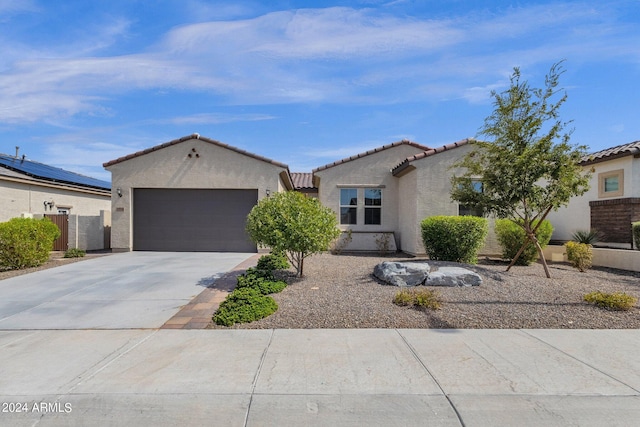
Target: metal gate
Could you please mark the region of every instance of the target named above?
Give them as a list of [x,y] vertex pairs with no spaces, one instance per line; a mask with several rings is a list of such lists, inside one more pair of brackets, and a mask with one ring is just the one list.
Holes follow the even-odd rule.
[[45,214],[44,216],[49,219],[55,224],[57,225],[60,231],[60,237],[54,241],[53,251],[66,251],[68,248],[68,221],[69,215],[65,214]]

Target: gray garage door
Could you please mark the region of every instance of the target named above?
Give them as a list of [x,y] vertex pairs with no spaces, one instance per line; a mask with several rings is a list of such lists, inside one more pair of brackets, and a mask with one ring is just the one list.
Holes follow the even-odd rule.
[[258,190],[197,189],[134,189],[133,210],[133,249],[144,251],[214,251],[237,252],[256,252],[256,246],[248,237],[245,231],[246,217],[252,208],[257,202]]

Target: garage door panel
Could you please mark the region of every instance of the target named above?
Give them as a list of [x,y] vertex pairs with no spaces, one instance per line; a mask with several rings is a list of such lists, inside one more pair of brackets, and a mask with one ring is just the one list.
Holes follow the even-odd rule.
[[134,189],[134,250],[256,252],[256,247],[245,232],[246,216],[257,202],[258,194],[256,190],[195,189]]

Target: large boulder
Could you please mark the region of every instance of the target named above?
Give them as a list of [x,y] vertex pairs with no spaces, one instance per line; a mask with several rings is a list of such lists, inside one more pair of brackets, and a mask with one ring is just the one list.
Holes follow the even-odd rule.
[[396,286],[416,286],[420,285],[433,286],[479,286],[482,282],[482,278],[476,273],[472,271],[461,267],[446,265],[442,266],[438,265],[431,265],[424,262],[384,262],[375,266],[374,271],[374,276],[385,283]]
[[444,266],[437,269],[439,270],[430,272],[425,283],[426,286],[479,286],[482,282],[482,278],[476,273],[465,268],[457,267]]
[[397,286],[415,286],[424,284],[430,270],[430,266],[426,263],[408,262],[383,262],[383,263],[376,265],[374,269],[374,276],[383,281],[389,284]]

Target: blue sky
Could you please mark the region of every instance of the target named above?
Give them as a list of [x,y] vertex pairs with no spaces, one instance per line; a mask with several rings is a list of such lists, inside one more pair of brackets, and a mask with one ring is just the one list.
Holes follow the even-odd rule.
[[404,138],[433,147],[475,136],[492,109],[491,90],[506,90],[514,66],[520,67],[524,78],[535,88],[543,85],[544,77],[553,63],[565,59],[561,83],[569,95],[561,117],[574,123],[573,143],[587,145],[591,151],[640,140],[640,1],[605,1],[376,1],[317,1],[79,0],[0,0],[0,153],[14,154],[16,144],[28,158],[99,178],[111,179],[102,163],[194,132],[287,164],[291,171],[303,171]]

